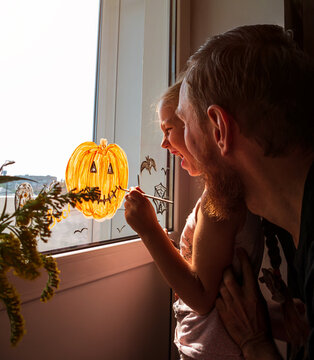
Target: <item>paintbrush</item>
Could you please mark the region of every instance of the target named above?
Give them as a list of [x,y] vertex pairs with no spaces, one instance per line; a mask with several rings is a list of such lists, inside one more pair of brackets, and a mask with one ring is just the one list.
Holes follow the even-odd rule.
[[[168,203],[173,204],[173,201],[166,199],[158,197],[144,193],[142,193],[143,196],[148,198],[157,200],[159,201]],[[130,191],[129,189],[125,189],[120,186],[120,190],[122,190],[129,193]]]

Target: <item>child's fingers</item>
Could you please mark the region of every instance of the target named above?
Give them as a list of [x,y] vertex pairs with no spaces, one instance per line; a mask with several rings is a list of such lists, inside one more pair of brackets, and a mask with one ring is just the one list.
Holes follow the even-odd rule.
[[144,193],[139,187],[132,187],[129,189],[130,193],[129,191],[128,195],[133,196],[136,198],[136,196],[140,196],[138,197],[142,198]]
[[124,204],[125,209],[130,209],[130,208],[135,206],[138,201],[137,200],[136,196],[132,193],[129,193],[125,195],[125,199]]
[[128,202],[133,204],[134,206],[141,207],[145,205],[147,207],[150,203],[150,201],[145,197],[143,192],[138,191],[136,188],[132,188],[129,193],[125,195],[125,203],[127,203]]
[[136,188],[132,187],[134,188],[130,188],[130,192],[126,195],[126,198],[130,200],[134,200],[139,199],[143,197],[141,192],[139,192]]
[[125,196],[124,207],[126,209],[130,209],[131,205],[132,207],[132,201],[131,203],[130,199],[128,195]]
[[143,205],[146,203],[146,205],[151,203],[150,202],[147,197],[146,199],[145,194],[142,190],[140,191],[136,189],[133,189],[129,194],[129,195],[132,200],[133,201]]
[[143,194],[145,193],[138,185],[135,189]]

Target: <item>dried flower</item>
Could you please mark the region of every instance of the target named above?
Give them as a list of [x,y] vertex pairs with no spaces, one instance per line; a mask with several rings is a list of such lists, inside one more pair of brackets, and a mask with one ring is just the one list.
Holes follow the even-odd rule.
[[[19,295],[13,285],[9,283],[7,276],[8,271],[12,269],[14,274],[22,279],[32,280],[40,276],[40,268],[44,268],[48,274],[48,280],[45,287],[42,292],[40,300],[45,302],[51,298],[58,287],[60,281],[58,268],[55,259],[51,256],[40,253],[37,248],[38,241],[48,242],[52,231],[48,228],[52,221],[52,216],[57,218],[61,216],[63,206],[69,204],[74,207],[77,202],[92,200],[93,201],[99,200],[100,192],[98,188],[87,188],[76,193],[75,189],[65,194],[61,193],[61,187],[59,183],[55,183],[49,190],[43,189],[36,198],[26,202],[23,207],[19,208],[12,214],[6,214],[7,197],[0,218],[0,299],[5,305],[10,322],[11,328],[11,343],[14,347],[25,333],[24,319],[21,313],[21,304]],[[18,179],[18,177],[0,176],[0,182],[10,181]]]

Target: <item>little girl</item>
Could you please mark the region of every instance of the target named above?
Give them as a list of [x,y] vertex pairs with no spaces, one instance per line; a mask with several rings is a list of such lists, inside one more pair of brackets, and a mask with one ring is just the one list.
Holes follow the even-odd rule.
[[[139,235],[152,256],[156,264],[163,276],[179,297],[173,306],[177,322],[175,333],[175,341],[182,359],[209,359],[214,360],[243,359],[239,348],[228,335],[222,324],[214,305],[222,278],[223,270],[231,264],[237,268],[234,250],[237,246],[245,249],[249,255],[257,276],[263,253],[263,238],[259,218],[249,213],[243,204],[239,204],[238,209],[232,214],[228,220],[218,220],[205,214],[204,206],[200,206],[202,197],[205,197],[206,188],[188,218],[180,240],[180,254],[159,224],[153,207],[150,201],[142,195],[142,190],[137,187],[130,192],[125,198],[125,217],[127,222]],[[197,162],[188,151],[184,142],[184,130],[183,123],[175,114],[179,99],[180,81],[167,90],[158,104],[158,111],[161,129],[164,134],[161,146],[182,159],[181,166],[192,176],[200,175]]]

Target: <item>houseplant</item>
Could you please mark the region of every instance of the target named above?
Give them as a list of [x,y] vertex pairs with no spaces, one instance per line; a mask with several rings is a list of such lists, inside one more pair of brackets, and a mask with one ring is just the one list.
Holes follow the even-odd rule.
[[[15,211],[11,214],[6,213],[7,203],[7,195],[0,216],[0,298],[6,309],[9,318],[11,329],[11,343],[14,347],[25,333],[25,326],[23,317],[21,313],[21,302],[18,293],[13,285],[9,282],[8,275],[9,271],[13,271],[13,274],[25,280],[34,280],[40,276],[40,269],[44,268],[48,275],[48,280],[45,287],[42,292],[40,300],[44,302],[50,299],[54,294],[55,289],[57,289],[60,281],[58,268],[55,260],[52,256],[40,253],[37,247],[39,241],[47,242],[51,235],[51,230],[48,228],[52,221],[52,216],[56,218],[61,217],[63,205],[69,204],[74,207],[77,203],[90,200],[95,201],[99,199],[99,188],[86,188],[75,193],[75,190],[62,194],[60,183],[56,183],[48,189],[44,188],[35,199],[30,199],[21,207],[17,207]],[[9,176],[0,176],[0,184],[12,181],[21,180],[27,180],[22,178]]]

